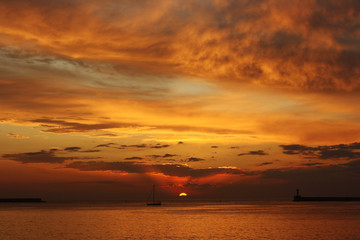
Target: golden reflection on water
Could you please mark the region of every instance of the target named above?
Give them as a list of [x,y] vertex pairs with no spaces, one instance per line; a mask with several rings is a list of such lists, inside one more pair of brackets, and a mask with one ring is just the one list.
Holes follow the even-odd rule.
[[238,239],[339,239],[360,239],[360,203],[304,204],[285,203],[259,204],[185,204],[165,203],[162,207],[147,207],[141,204],[84,205],[80,204],[74,205],[67,204],[63,205],[47,204],[40,206],[29,205],[25,206],[0,205],[0,240],[37,239],[72,239],[76,240],[91,239]]

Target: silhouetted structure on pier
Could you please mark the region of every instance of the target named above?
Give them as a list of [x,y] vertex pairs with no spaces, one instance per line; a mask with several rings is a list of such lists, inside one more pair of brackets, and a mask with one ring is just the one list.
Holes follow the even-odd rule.
[[302,197],[299,193],[299,189],[296,190],[296,194],[294,197],[293,201],[360,201],[360,197]]

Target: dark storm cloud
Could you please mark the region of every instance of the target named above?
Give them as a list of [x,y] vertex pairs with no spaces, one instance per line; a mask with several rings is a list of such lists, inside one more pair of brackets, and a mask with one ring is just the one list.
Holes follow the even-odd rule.
[[252,155],[262,155],[260,156],[268,155],[268,153],[267,153],[262,150],[258,150],[256,151],[250,151],[246,153],[237,154],[239,155],[237,156]]
[[309,24],[312,29],[337,30],[336,32],[349,33],[354,30],[358,28],[359,24],[354,21],[357,18],[356,13],[360,12],[360,6],[359,1],[355,0],[351,0],[345,1],[340,2],[335,0],[316,0],[316,7],[311,14],[309,18]]
[[150,165],[142,163],[136,162],[104,162],[94,161],[82,162],[78,161],[66,165],[66,168],[72,168],[77,169],[83,171],[105,171],[109,170],[114,171],[118,171],[132,173],[150,173],[154,172],[158,173],[162,173],[169,176],[178,176],[183,177],[187,176],[196,177],[201,177],[214,175],[219,174],[249,175],[254,174],[239,169],[223,168],[217,168],[195,169],[189,167],[189,166],[178,164],[154,164]]
[[283,150],[283,154],[294,155],[301,155],[307,157],[311,157],[321,159],[356,159],[360,158],[360,143],[354,142],[355,143],[345,144],[332,145],[312,147],[308,146],[295,144],[287,145],[279,145]]
[[24,163],[62,163],[66,160],[70,160],[77,159],[76,157],[59,157],[54,155],[56,151],[52,150],[47,151],[43,150],[39,152],[18,153],[16,154],[6,154],[2,155],[3,158]]
[[301,44],[302,40],[302,36],[300,35],[293,34],[282,31],[277,31],[279,32],[276,32],[267,39],[263,39],[259,41],[259,46],[263,49],[270,49],[274,50],[275,49],[280,52],[282,49],[283,51],[282,55],[283,54],[291,55],[296,53],[290,50],[294,50]]

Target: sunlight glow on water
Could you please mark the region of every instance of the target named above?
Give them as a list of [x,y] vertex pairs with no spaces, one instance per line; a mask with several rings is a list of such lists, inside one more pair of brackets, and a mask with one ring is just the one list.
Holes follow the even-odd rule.
[[11,205],[0,205],[0,240],[41,239],[72,239],[76,240],[95,239],[228,239],[342,239],[360,239],[360,203],[302,203],[277,203],[215,204],[186,204],[166,203],[160,207],[148,207],[142,204],[99,204],[93,205],[75,204]]

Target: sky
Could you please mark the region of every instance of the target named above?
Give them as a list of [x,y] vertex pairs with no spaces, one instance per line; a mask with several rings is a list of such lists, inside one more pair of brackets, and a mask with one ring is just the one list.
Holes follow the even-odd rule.
[[306,196],[360,196],[360,44],[360,2],[356,0],[341,1],[333,0],[137,0],[0,0],[0,197],[40,197],[52,201],[146,200],[155,183],[159,199],[176,200],[181,192],[188,193],[187,199],[217,200],[291,200],[297,188]]

